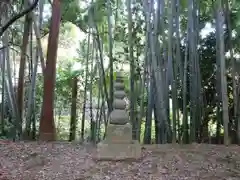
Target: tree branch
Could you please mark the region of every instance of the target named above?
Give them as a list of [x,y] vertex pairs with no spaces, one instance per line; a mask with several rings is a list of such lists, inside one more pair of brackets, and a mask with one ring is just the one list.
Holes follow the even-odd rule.
[[34,9],[37,5],[39,0],[35,0],[29,7],[18,14],[17,14],[14,16],[4,25],[2,26],[4,27],[0,28],[0,37],[2,36],[5,31],[6,31],[8,27],[12,25],[14,22],[20,18]]
[[48,0],[48,1],[52,8],[53,4],[51,1],[52,0]]

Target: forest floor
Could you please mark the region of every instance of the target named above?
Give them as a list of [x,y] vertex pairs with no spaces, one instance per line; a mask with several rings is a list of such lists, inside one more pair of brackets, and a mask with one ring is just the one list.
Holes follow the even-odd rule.
[[195,144],[189,145],[152,145],[144,146],[142,152],[142,158],[137,161],[97,161],[95,157],[96,155],[96,147],[89,145],[82,145],[74,143],[58,142],[44,144],[40,144],[36,142],[21,142],[17,143],[0,141],[0,180],[52,180],[135,180],[133,179],[142,180],[201,180],[220,180],[227,179],[229,180],[240,179],[240,146],[232,146],[226,147],[222,145]]

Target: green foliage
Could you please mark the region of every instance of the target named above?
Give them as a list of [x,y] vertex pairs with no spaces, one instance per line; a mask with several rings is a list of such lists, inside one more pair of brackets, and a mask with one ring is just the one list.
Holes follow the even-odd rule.
[[83,74],[83,70],[73,70],[73,63],[66,61],[66,62],[61,64],[57,69],[56,83],[56,87],[55,94],[58,103],[62,102],[61,103],[63,106],[64,107],[70,106],[71,98],[72,81],[73,77],[78,76]]

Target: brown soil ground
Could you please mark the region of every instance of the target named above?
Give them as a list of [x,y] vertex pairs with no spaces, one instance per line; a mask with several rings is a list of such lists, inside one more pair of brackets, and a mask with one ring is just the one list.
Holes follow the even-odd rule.
[[189,145],[154,145],[144,146],[142,152],[142,158],[137,161],[98,161],[94,158],[96,154],[96,147],[89,145],[81,145],[74,143],[55,142],[55,143],[40,144],[36,142],[22,142],[18,143],[4,142],[0,142],[0,180],[89,180],[176,180],[225,180],[240,180],[240,146],[232,146],[226,147],[222,145],[195,144]]

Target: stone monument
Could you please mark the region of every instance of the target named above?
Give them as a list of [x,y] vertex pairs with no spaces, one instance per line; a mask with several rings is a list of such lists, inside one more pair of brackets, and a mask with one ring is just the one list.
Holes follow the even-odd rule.
[[99,160],[114,160],[133,159],[137,159],[141,157],[141,146],[137,140],[132,140],[132,126],[129,122],[129,116],[126,110],[126,103],[124,99],[125,95],[123,79],[119,71],[116,76],[116,80],[114,85],[115,93],[114,91],[113,111],[111,112],[109,122],[107,127],[106,138],[102,142],[98,144],[97,149],[98,153],[97,155]]

